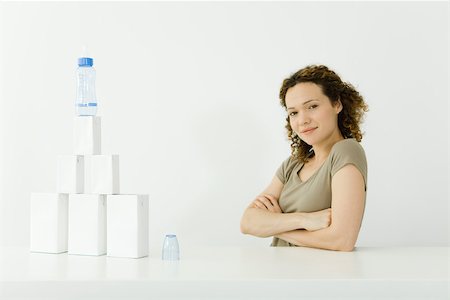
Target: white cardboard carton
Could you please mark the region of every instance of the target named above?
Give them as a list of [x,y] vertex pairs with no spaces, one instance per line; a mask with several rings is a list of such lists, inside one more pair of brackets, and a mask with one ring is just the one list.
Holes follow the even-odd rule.
[[75,155],[94,155],[101,154],[101,116],[76,116],[74,123],[74,148],[73,150]]
[[86,194],[69,194],[69,211],[68,234],[68,254],[95,255],[101,255],[106,254],[106,195]]
[[85,155],[85,192],[91,194],[119,194],[119,155]]
[[107,256],[138,258],[148,256],[148,230],[149,200],[148,195],[108,195],[107,198]]
[[57,193],[83,193],[84,187],[84,161],[83,156],[79,155],[58,155],[57,180]]
[[59,253],[66,252],[68,248],[68,237],[67,233],[68,223],[68,194],[46,193],[32,193],[30,200],[30,250],[33,252]]

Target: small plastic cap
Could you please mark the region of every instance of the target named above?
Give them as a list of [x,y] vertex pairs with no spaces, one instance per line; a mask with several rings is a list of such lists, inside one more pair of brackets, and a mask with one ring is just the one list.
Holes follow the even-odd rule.
[[80,57],[78,60],[78,66],[81,67],[85,67],[87,66],[92,67],[93,65],[93,59],[89,57]]

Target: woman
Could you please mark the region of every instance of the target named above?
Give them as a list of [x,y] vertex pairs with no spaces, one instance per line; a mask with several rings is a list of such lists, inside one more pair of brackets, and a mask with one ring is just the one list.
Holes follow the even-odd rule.
[[342,251],[353,251],[362,221],[365,207],[367,176],[367,164],[364,150],[359,143],[362,138],[360,127],[364,113],[368,108],[362,97],[351,84],[343,82],[335,72],[322,65],[310,65],[300,70],[284,80],[280,92],[280,100],[287,113],[286,126],[288,137],[291,141],[291,154],[280,166],[268,187],[246,208],[241,221],[241,232],[260,237],[274,236],[271,246],[301,246]]

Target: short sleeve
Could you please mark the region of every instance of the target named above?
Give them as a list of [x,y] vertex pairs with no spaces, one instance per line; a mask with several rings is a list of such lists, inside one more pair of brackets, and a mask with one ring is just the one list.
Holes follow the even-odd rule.
[[276,174],[276,175],[280,180],[284,185],[287,181],[289,176],[288,171],[289,167],[291,164],[291,156],[290,156],[282,162],[281,166],[277,169]]
[[332,152],[331,172],[331,176],[334,176],[340,169],[349,164],[353,164],[361,173],[363,177],[365,185],[365,190],[367,190],[367,162],[365,152],[362,146],[354,139],[349,139],[338,142],[334,146]]

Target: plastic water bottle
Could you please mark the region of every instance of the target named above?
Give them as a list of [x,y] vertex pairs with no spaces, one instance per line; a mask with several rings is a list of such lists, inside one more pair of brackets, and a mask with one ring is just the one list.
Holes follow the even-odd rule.
[[95,84],[96,72],[93,66],[93,58],[87,57],[81,57],[78,59],[77,78],[77,90],[76,107],[76,111],[78,116],[95,116],[97,112],[97,101],[96,97]]

